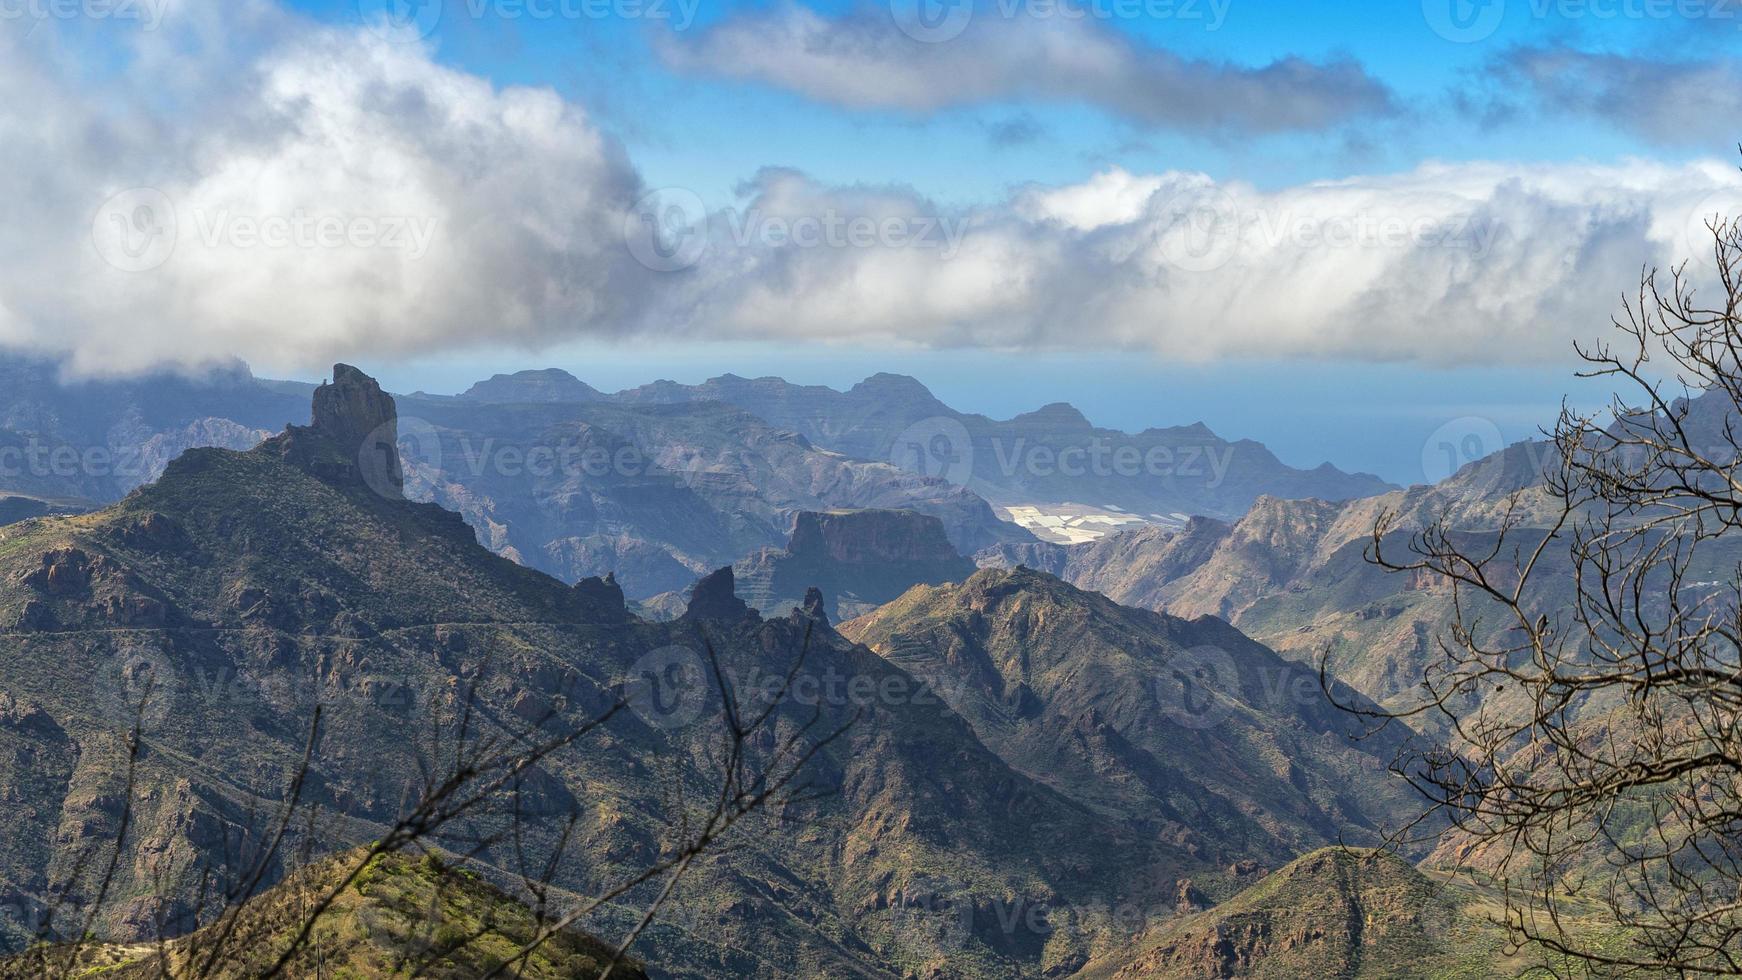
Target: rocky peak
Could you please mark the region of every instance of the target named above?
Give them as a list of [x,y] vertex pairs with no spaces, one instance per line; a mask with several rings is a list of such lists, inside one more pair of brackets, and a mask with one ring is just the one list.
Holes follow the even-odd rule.
[[602,578],[590,577],[580,580],[573,588],[574,593],[595,615],[612,620],[626,618],[627,614],[624,592],[611,571]]
[[963,562],[949,541],[947,532],[939,518],[911,511],[893,510],[858,510],[854,511],[802,512],[797,515],[786,553],[795,557],[847,564],[923,561],[928,562]]
[[1188,915],[1208,908],[1211,904],[1190,878],[1178,880],[1176,888],[1175,913],[1181,915]]
[[907,412],[917,413],[917,417],[949,414],[950,410],[921,382],[910,376],[888,373],[877,373],[852,386],[846,394],[857,400],[870,400],[894,407]]
[[459,397],[463,399],[496,403],[533,403],[548,404],[595,401],[604,397],[599,391],[562,369],[549,368],[523,371],[512,374],[498,374],[474,385]]
[[386,427],[396,427],[397,413],[394,400],[382,390],[376,381],[356,368],[345,364],[336,364],[333,369],[333,380],[317,388],[313,395],[312,429],[345,447],[361,447],[364,441]]
[[1091,422],[1077,409],[1068,403],[1058,402],[1048,404],[1034,411],[1019,415],[1012,419],[1012,424],[1039,426],[1051,429],[1075,430],[1092,428]]
[[313,394],[311,424],[306,427],[291,426],[283,434],[263,444],[263,450],[274,451],[317,476],[334,483],[362,482],[389,499],[403,499],[403,473],[397,446],[397,409],[393,398],[382,390],[376,380],[350,365],[335,364],[331,381],[320,386]]
[[802,605],[803,614],[823,626],[828,626],[830,623],[826,607],[826,600],[821,590],[814,585],[807,589]]
[[735,591],[735,576],[732,568],[728,566],[707,575],[697,582],[693,588],[684,618],[693,619],[735,620],[744,618],[749,612],[749,606],[738,598]]

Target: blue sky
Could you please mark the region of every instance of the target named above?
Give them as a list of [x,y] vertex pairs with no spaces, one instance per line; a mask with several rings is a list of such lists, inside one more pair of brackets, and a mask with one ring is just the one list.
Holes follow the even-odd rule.
[[[1742,40],[1742,14],[1715,0],[1708,21],[1668,15],[1628,16],[1624,10],[1674,10],[1671,0],[1476,0],[1476,11],[1501,10],[1499,25],[1479,41],[1453,42],[1435,33],[1420,3],[1355,0],[1304,4],[1262,0],[1180,0],[1176,18],[1112,17],[1102,21],[1111,29],[1181,55],[1256,67],[1287,55],[1317,60],[1350,57],[1397,94],[1396,116],[1277,136],[1180,133],[1140,126],[1084,106],[1015,99],[929,115],[903,111],[845,111],[765,84],[683,76],[664,66],[648,42],[655,34],[679,37],[772,5],[700,0],[688,32],[672,28],[681,17],[673,0],[666,19],[542,16],[523,11],[564,9],[564,1],[447,0],[430,36],[439,60],[504,84],[549,85],[589,108],[626,144],[651,184],[688,186],[723,202],[737,184],[764,165],[792,166],[828,183],[899,181],[940,200],[966,203],[994,198],[1025,182],[1074,182],[1111,163],[1136,171],[1191,169],[1268,186],[1408,169],[1423,160],[1611,160],[1630,155],[1679,160],[1730,152],[1736,137],[1720,128],[1694,135],[1687,145],[1664,147],[1628,134],[1607,120],[1551,114],[1505,123],[1486,122],[1458,109],[1459,98],[1486,98],[1483,68],[1515,46],[1571,45],[1583,50],[1672,59],[1712,55]],[[294,0],[291,5],[327,22],[357,24],[391,0]],[[996,143],[990,133],[1015,122],[1032,135],[1021,144]],[[851,4],[812,4],[819,11],[850,12]],[[1015,0],[993,0],[980,9],[995,11]],[[1428,0],[1451,7],[1467,0]],[[473,17],[472,8],[497,11]]]
[[[1324,131],[1247,138],[1150,130],[1085,106],[1011,101],[923,116],[906,111],[845,111],[758,83],[680,77],[662,66],[647,38],[667,25],[614,19],[444,16],[432,37],[442,60],[503,82],[553,86],[599,113],[623,140],[651,184],[693,187],[712,203],[728,203],[738,182],[765,165],[789,166],[833,184],[903,182],[930,197],[962,204],[997,199],[1021,184],[1078,182],[1111,163],[1133,171],[1191,169],[1269,187],[1411,168],[1424,160],[1609,160],[1630,156],[1686,160],[1726,152],[1734,134],[1714,129],[1708,142],[1666,148],[1625,132],[1603,119],[1569,117],[1498,123],[1471,118],[1457,100],[1483,97],[1482,68],[1510,47],[1569,44],[1592,51],[1683,57],[1735,43],[1742,20],[1722,32],[1673,16],[1628,16],[1620,1],[1606,7],[1491,0],[1465,12],[1479,25],[1493,5],[1504,11],[1493,33],[1469,43],[1436,35],[1428,15],[1414,3],[1224,0],[1181,4],[1175,19],[1113,19],[1114,28],[1184,55],[1257,66],[1281,57],[1352,58],[1397,93],[1398,116]],[[1031,408],[1040,400],[1072,400],[1098,423],[1130,429],[1203,419],[1228,436],[1259,438],[1296,465],[1328,460],[1404,482],[1422,479],[1417,460],[1421,440],[1448,419],[1474,415],[1493,420],[1507,439],[1524,438],[1551,420],[1563,394],[1576,390],[1568,374],[1572,361],[1441,370],[1346,361],[1280,362],[1258,359],[1181,366],[1159,358],[968,352],[895,352],[876,366],[914,373],[959,407],[1003,416]],[[653,354],[613,347],[552,351],[551,357],[608,389],[666,376],[695,381],[728,370],[845,386],[864,373],[863,354],[717,346]],[[455,389],[476,373],[470,356],[408,363],[400,374],[406,387]],[[297,0],[311,14],[340,22],[360,19],[358,4],[341,0]],[[698,29],[758,5],[708,2],[696,8]],[[1023,134],[1021,143],[995,139],[1002,126]]]
[[[146,31],[103,18],[0,21],[0,81],[19,95],[0,111],[0,138],[42,150],[19,162],[29,194],[0,238],[0,341],[63,353],[78,371],[112,373],[244,357],[265,374],[310,377],[339,357],[369,364],[398,390],[453,391],[492,371],[557,364],[604,388],[733,372],[843,385],[881,369],[915,374],[957,407],[1001,416],[1066,399],[1100,423],[1130,429],[1203,420],[1225,436],[1260,438],[1291,463],[1331,462],[1405,482],[1422,479],[1421,447],[1439,427],[1477,417],[1510,440],[1531,434],[1572,390],[1571,341],[1598,336],[1639,268],[1698,254],[1701,215],[1742,206],[1734,143],[1742,134],[1741,11],[1727,0],[1439,0],[1302,4],[1253,0],[1064,0],[980,0],[744,4],[667,0],[138,0],[161,17]],[[838,217],[896,224],[867,243],[795,244],[794,229]],[[139,214],[177,217],[158,254],[131,249]],[[307,214],[369,233],[324,243],[297,237]],[[919,2],[946,20],[945,37],[903,18]],[[289,237],[263,249],[254,234],[263,223]],[[673,264],[647,246],[696,245]]]

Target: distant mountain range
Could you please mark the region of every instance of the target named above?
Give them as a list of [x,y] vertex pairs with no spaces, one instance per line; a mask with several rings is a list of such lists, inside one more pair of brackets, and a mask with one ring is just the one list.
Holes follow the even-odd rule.
[[1334,675],[1384,704],[1416,693],[1425,664],[1438,655],[1436,640],[1451,627],[1455,612],[1451,584],[1430,576],[1394,574],[1368,561],[1374,529],[1383,514],[1395,521],[1383,547],[1398,560],[1408,557],[1410,537],[1443,516],[1475,547],[1492,537],[1510,513],[1519,541],[1544,533],[1558,511],[1540,483],[1550,448],[1543,443],[1522,443],[1470,465],[1442,483],[1345,501],[1264,497],[1236,522],[1194,517],[1184,528],[1140,527],[1077,546],[1019,542],[981,552],[980,563],[995,567],[1023,565],[1045,570],[1124,604],[1186,616],[1218,616],[1281,653],[1311,665],[1327,654]]
[[776,426],[802,434],[815,445],[861,459],[882,460],[962,484],[996,504],[1075,503],[1115,507],[1145,518],[1179,514],[1237,518],[1261,495],[1342,499],[1380,493],[1391,486],[1369,474],[1347,474],[1326,463],[1310,471],[1289,468],[1257,441],[1225,441],[1201,423],[1127,433],[1096,427],[1069,404],[1055,403],[1005,421],[959,412],[942,403],[918,380],[897,374],[875,374],[844,392],[821,386],[799,386],[777,378],[748,379],[728,374],[694,386],[663,381],[607,396],[554,371],[497,377],[472,389],[466,397],[498,401],[550,398],[563,391],[576,400],[645,404],[684,404],[711,400],[738,407]]
[[[1523,441],[1462,468],[1441,483],[1351,500],[1261,498],[1237,521],[1195,517],[1182,528],[1137,527],[1079,545],[1018,541],[982,551],[976,558],[984,567],[1035,567],[1124,604],[1186,617],[1216,616],[1295,661],[1316,665],[1324,657],[1334,676],[1382,704],[1401,705],[1418,695],[1424,670],[1444,657],[1438,642],[1450,634],[1458,615],[1451,583],[1434,575],[1392,573],[1370,561],[1374,530],[1383,516],[1391,521],[1381,547],[1392,560],[1408,560],[1412,536],[1442,519],[1469,554],[1489,554],[1502,525],[1511,525],[1506,555],[1543,539],[1561,512],[1544,479],[1559,467],[1552,442]],[[1558,616],[1573,612],[1576,582],[1567,548],[1549,548],[1538,560],[1540,587],[1528,599],[1543,615]],[[1727,581],[1742,558],[1742,542],[1725,535],[1704,543],[1689,574],[1692,583]],[[1722,395],[1697,399],[1685,424],[1695,445],[1724,447],[1723,426],[1735,423]],[[1481,638],[1493,641],[1508,621],[1483,614],[1481,599],[1465,590],[1466,616]],[[1446,718],[1419,717],[1422,726],[1443,727]],[[1503,706],[1507,694],[1495,693],[1486,703]]]
[[[1111,521],[1182,523],[1192,514],[1237,519],[1262,495],[1344,499],[1386,490],[1377,478],[1342,473],[1327,465],[1307,472],[1287,467],[1256,442],[1226,442],[1199,425],[1128,435],[1091,426],[1073,409],[1059,404],[1003,422],[953,411],[912,378],[878,374],[847,391],[725,376],[694,387],[660,382],[608,396],[559,369],[492,377],[458,396],[402,395],[400,436],[410,494],[461,512],[487,548],[572,582],[611,571],[633,599],[683,589],[708,570],[787,543],[798,512],[866,508],[910,510],[936,517],[959,554],[1032,540],[1030,533],[998,517],[992,506],[1083,504]],[[51,499],[84,509],[112,502],[160,475],[170,460],[191,447],[247,449],[306,414],[312,385],[254,379],[243,366],[212,374],[62,383],[56,364],[14,357],[0,361],[0,495]]]

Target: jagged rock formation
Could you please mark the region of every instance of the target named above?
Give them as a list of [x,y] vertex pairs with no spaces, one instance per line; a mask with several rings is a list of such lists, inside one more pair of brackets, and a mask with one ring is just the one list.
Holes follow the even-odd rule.
[[692,588],[684,618],[691,620],[721,620],[734,621],[743,619],[751,615],[750,607],[736,595],[733,569],[729,566],[717,570],[699,580]]
[[584,579],[575,585],[574,591],[600,621],[626,621],[629,617],[626,600],[622,589],[616,580],[614,574],[608,573],[604,576]]
[[826,608],[826,600],[820,589],[813,586],[807,589],[805,596],[799,608],[804,615],[824,626],[831,625]]
[[352,366],[337,363],[333,370],[333,380],[315,389],[310,426],[291,426],[266,444],[268,451],[275,451],[302,468],[331,482],[358,482],[389,499],[403,499],[404,477],[398,449],[397,410],[394,400],[383,391],[377,382]]
[[[462,514],[486,548],[572,582],[613,571],[631,599],[684,588],[702,573],[785,541],[797,511],[841,507],[893,507],[919,510],[942,518],[953,541],[965,552],[1030,535],[999,520],[984,499],[878,462],[849,459],[720,402],[680,406],[630,405],[598,394],[562,371],[541,371],[490,379],[461,397],[417,395],[397,399],[406,420],[399,438],[414,449],[405,473],[413,499],[432,500]],[[198,380],[168,374],[129,381],[62,382],[55,364],[0,356],[0,494],[107,504],[161,475],[170,460],[191,448],[247,450],[290,424],[305,430],[315,386],[255,379],[242,366]],[[336,451],[304,456],[305,465],[325,455],[324,473],[336,480],[356,472],[383,495],[397,496],[401,477],[377,446],[364,459],[358,437],[389,443],[391,429],[334,432]],[[326,387],[322,410],[342,418],[379,419],[380,402],[345,405],[356,379],[347,367]]]
[[810,590],[818,590],[826,614],[835,621],[860,616],[897,597],[915,585],[962,581],[975,570],[974,563],[955,552],[938,518],[906,511],[865,510],[799,513],[787,548],[760,552],[733,566],[739,587],[749,602],[765,614],[778,614],[805,603]]

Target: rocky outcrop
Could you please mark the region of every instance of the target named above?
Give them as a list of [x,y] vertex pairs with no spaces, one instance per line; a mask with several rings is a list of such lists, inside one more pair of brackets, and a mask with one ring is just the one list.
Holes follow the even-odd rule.
[[624,593],[613,573],[608,573],[603,577],[590,577],[582,580],[573,587],[574,594],[585,606],[592,617],[601,621],[620,622],[628,620],[628,612]]
[[564,370],[552,369],[519,371],[513,374],[498,374],[474,385],[460,396],[464,400],[504,404],[550,404],[600,401],[606,396]]
[[397,445],[397,409],[393,398],[385,393],[374,379],[350,365],[335,364],[332,380],[314,391],[310,426],[289,426],[284,433],[265,443],[262,448],[273,451],[317,476],[334,483],[360,483],[389,499],[404,499],[404,477]]
[[796,516],[787,552],[808,560],[870,566],[898,562],[942,562],[960,565],[964,561],[950,544],[941,521],[935,517],[902,510],[857,510],[853,511],[803,512]]
[[826,608],[826,600],[820,589],[811,586],[807,591],[800,608],[803,614],[823,626],[828,626],[830,622]]
[[750,615],[750,607],[736,595],[733,569],[729,566],[709,574],[696,583],[691,592],[688,606],[683,618],[690,620],[740,620]]
[[961,581],[974,572],[974,563],[956,553],[938,517],[897,510],[857,510],[799,513],[787,549],[764,551],[734,566],[746,600],[766,614],[781,614],[793,607],[806,607],[813,591],[821,598],[820,611],[833,620],[859,616],[897,597],[916,585]]
[[[1181,904],[1182,917],[1093,964],[1081,975],[1109,980],[1335,977],[1353,978],[1444,975],[1498,975],[1482,957],[1484,943],[1469,943],[1484,925],[1463,911],[1463,896],[1431,880],[1394,855],[1383,852],[1328,848],[1309,853],[1206,913]],[[1454,923],[1466,944],[1452,943]],[[1181,881],[1182,897],[1191,884]],[[1490,939],[1498,939],[1498,930],[1490,929]]]
[[360,447],[380,430],[394,426],[398,415],[394,400],[383,391],[375,380],[354,367],[344,364],[335,364],[332,381],[321,386],[314,393],[312,407],[312,428],[343,447]]

